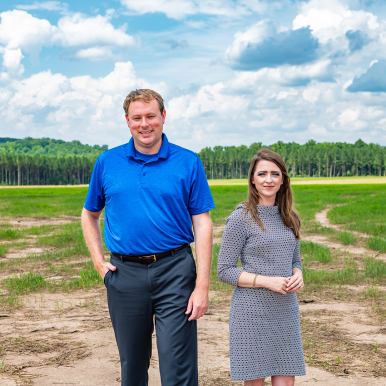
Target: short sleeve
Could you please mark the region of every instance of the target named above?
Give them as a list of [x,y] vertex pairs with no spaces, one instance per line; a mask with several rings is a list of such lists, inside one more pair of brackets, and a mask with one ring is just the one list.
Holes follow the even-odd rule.
[[99,156],[94,166],[89,186],[87,196],[85,201],[84,208],[92,212],[98,212],[105,207],[105,200],[103,188],[103,169],[101,163]]
[[198,156],[195,156],[193,167],[191,182],[190,193],[189,197],[188,210],[191,215],[197,215],[208,211],[214,208],[215,206],[207,180],[203,166]]

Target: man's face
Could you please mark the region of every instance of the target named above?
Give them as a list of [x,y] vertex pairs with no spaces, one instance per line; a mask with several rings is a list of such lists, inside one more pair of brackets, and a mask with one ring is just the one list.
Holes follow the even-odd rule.
[[161,146],[162,142],[162,133],[166,115],[166,109],[161,116],[161,113],[157,101],[154,99],[149,102],[135,101],[130,103],[126,119],[132,136],[133,136],[135,148],[142,153],[147,154],[153,154],[157,153]]

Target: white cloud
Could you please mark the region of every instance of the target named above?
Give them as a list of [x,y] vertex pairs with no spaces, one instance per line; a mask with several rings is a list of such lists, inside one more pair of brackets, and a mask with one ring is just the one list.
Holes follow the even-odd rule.
[[56,11],[63,12],[67,11],[67,4],[59,2],[60,1],[49,1],[39,2],[35,1],[33,4],[21,5],[17,5],[16,7],[17,9],[26,10],[39,10],[39,9],[51,11]]
[[[23,80],[15,80],[7,86],[0,89],[0,130],[3,135],[22,137],[28,136],[37,137],[47,136],[53,138],[62,138],[66,140],[73,140],[76,131],[76,138],[87,143],[108,143],[112,145],[117,145],[128,140],[130,136],[124,117],[124,112],[122,107],[124,99],[131,90],[138,88],[153,88],[162,94],[166,94],[166,85],[162,83],[156,84],[149,84],[146,80],[137,78],[131,62],[122,63],[115,63],[115,69],[105,77],[95,78],[88,76],[73,77],[69,78],[61,74],[54,74],[49,71],[41,72]],[[36,118],[44,109],[49,107],[52,111],[42,117],[43,124],[36,123]]]
[[182,19],[189,15],[202,14],[224,16],[235,18],[245,15],[249,15],[253,12],[261,13],[268,9],[279,8],[283,6],[282,2],[277,1],[241,0],[234,1],[230,0],[149,0],[121,0],[121,2],[129,11],[140,14],[159,12],[165,13],[169,18]]
[[358,30],[365,31],[374,38],[378,38],[380,25],[377,20],[377,16],[371,13],[362,10],[356,11],[351,10],[345,5],[335,0],[311,0],[310,2],[302,4],[300,12],[293,21],[293,28],[297,29],[308,26],[311,28],[313,35],[317,37],[322,44],[327,44],[327,42],[343,38],[347,32],[351,30],[355,31]]
[[276,100],[286,99],[289,96],[293,96],[298,95],[298,92],[296,90],[292,89],[288,90],[290,91],[280,91],[278,95],[277,96]]
[[318,100],[320,94],[320,90],[316,88],[312,87],[304,90],[302,95],[305,100],[313,104]]
[[357,120],[358,119],[360,114],[359,110],[355,109],[346,109],[340,114],[339,119],[339,123],[342,125],[350,124]]
[[58,20],[58,28],[53,40],[61,45],[66,47],[103,45],[107,45],[115,47],[129,47],[134,45],[135,41],[133,37],[125,33],[123,29],[115,29],[113,25],[109,22],[109,17],[98,15],[94,17],[86,17],[80,14],[75,14],[70,16],[66,16]]
[[[19,49],[33,55],[37,55],[43,46],[59,45],[65,47],[84,47],[84,49],[78,52],[78,57],[88,58],[92,60],[96,60],[96,47],[104,47],[102,46],[125,48],[135,45],[135,39],[131,36],[125,33],[125,26],[119,29],[114,28],[110,21],[111,11],[108,16],[98,15],[90,18],[80,14],[74,14],[70,16],[65,16],[59,19],[57,26],[52,25],[48,20],[36,18],[24,11],[18,10],[14,10],[1,13],[0,34],[0,43],[10,49]],[[104,49],[107,53],[107,48],[98,48],[100,50]],[[88,47],[93,49],[87,52]]]
[[318,126],[317,124],[313,123],[311,123],[308,128],[309,136],[308,138],[317,139],[323,139],[325,140],[327,136],[327,131],[325,127],[323,126]]
[[109,59],[113,57],[112,53],[110,49],[106,47],[90,47],[92,48],[83,49],[78,51],[74,56],[76,58],[80,59],[84,59],[92,61],[97,61]]
[[247,28],[245,32],[237,32],[234,36],[234,40],[231,46],[228,47],[225,53],[224,58],[225,62],[230,62],[239,57],[248,45],[249,44],[257,44],[262,42],[268,38],[283,30],[281,26],[269,20],[262,20]]
[[3,67],[5,67],[9,72],[18,76],[22,75],[24,71],[24,66],[20,63],[21,61],[24,57],[20,49],[4,49],[3,58]]
[[1,13],[0,34],[0,43],[6,46],[10,49],[17,49],[19,48],[27,52],[32,52],[44,45],[52,43],[52,38],[56,35],[58,30],[57,27],[51,25],[50,22],[44,19],[39,19],[34,17],[25,11],[14,10]]
[[268,86],[273,83],[285,86],[295,86],[306,85],[312,80],[320,80],[318,81],[332,80],[332,75],[330,66],[331,62],[330,60],[323,60],[316,63],[298,66],[283,66],[276,68],[264,68],[258,71],[252,72],[237,72],[234,77],[230,82],[230,88],[234,91],[244,91],[254,89],[258,87]]

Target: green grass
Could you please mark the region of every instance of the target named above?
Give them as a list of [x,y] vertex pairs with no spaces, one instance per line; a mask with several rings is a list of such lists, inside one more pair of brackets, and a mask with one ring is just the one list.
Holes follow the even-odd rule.
[[331,284],[354,284],[363,278],[363,277],[358,269],[350,267],[346,267],[346,268],[334,271],[326,270],[322,269],[317,271],[315,270],[304,268],[303,270],[304,278],[304,282],[308,285],[317,285],[321,286]]
[[376,251],[382,252],[386,252],[386,239],[381,237],[369,237],[366,241],[366,243],[367,247]]
[[59,217],[65,215],[71,215],[80,216],[87,191],[87,187],[73,187],[71,188],[32,188],[28,189],[18,188],[0,189],[0,200],[2,204],[1,213],[3,217]]
[[309,260],[316,261],[327,264],[331,263],[333,259],[331,252],[329,248],[317,243],[302,241],[300,241],[300,250],[302,258],[306,265]]
[[1,258],[5,257],[5,255],[8,251],[10,247],[10,245],[8,244],[0,244],[0,258]]
[[385,262],[372,257],[366,257],[364,260],[364,264],[365,276],[373,279],[373,280],[386,278],[386,264]]
[[[386,184],[364,184],[360,185],[293,185],[295,205],[308,232],[329,235],[345,244],[357,243],[357,237],[350,231],[355,230],[367,233],[372,236],[367,240],[368,247],[378,251],[386,252]],[[65,272],[66,279],[59,281],[48,280],[40,273],[23,274],[17,277],[9,278],[7,284],[3,280],[2,284],[9,294],[6,299],[17,303],[19,298],[29,292],[45,291],[69,291],[76,288],[88,288],[104,284],[90,261],[77,267],[65,265],[68,260],[89,256],[89,252],[84,241],[80,222],[68,224],[17,229],[4,223],[0,224],[0,240],[20,240],[33,235],[37,236],[36,246],[53,248],[41,254],[32,254],[24,259],[10,259],[6,261],[0,261],[0,269],[16,270],[19,265],[32,263],[47,264],[47,273]],[[2,218],[13,217],[59,217],[65,215],[80,215],[88,188],[73,188],[58,188],[0,189],[1,211]],[[381,282],[386,280],[386,266],[384,262],[369,258],[364,261],[362,271],[353,260],[346,259],[344,268],[335,270],[327,269],[316,271],[306,267],[312,261],[332,265],[336,256],[326,247],[310,242],[301,242],[301,251],[304,267],[305,281],[311,285],[338,284],[352,284],[364,281]],[[210,214],[215,225],[222,225],[237,205],[247,197],[247,185],[212,185],[211,189],[216,207]],[[330,222],[342,225],[345,230],[338,232],[333,229],[320,226],[314,222],[315,212],[325,208],[328,204],[344,204],[333,208],[329,213]],[[220,244],[215,244],[213,248],[213,261],[211,271],[211,290],[232,291],[233,287],[220,281],[217,276],[217,263]],[[19,242],[10,244],[0,244],[0,256],[4,255],[10,248],[22,248],[27,242]],[[59,266],[52,262],[62,262]],[[103,232],[103,221],[101,225]]]
[[9,228],[7,229],[0,229],[0,240],[15,240],[21,238],[22,233],[20,230],[16,229]]
[[247,196],[247,186],[211,186],[211,190],[216,207],[216,208],[211,211],[211,217],[214,225],[224,224],[228,216],[235,210],[237,205],[241,202],[246,200]]
[[340,242],[345,245],[354,244],[356,243],[358,239],[353,233],[345,231],[339,231],[335,234],[337,239]]
[[46,287],[46,282],[42,275],[32,272],[28,272],[30,273],[24,274],[24,273],[19,275],[4,279],[3,282],[4,287],[8,290],[8,295],[6,298],[6,302],[10,305],[19,305],[18,299],[20,296],[30,292],[35,292],[41,289]]
[[[49,269],[49,273],[53,272],[57,274],[66,273],[70,275],[69,279],[57,280],[50,280],[49,278],[45,278],[42,274],[33,272],[24,273],[7,278],[2,281],[2,287],[8,292],[3,298],[3,302],[4,302],[11,306],[18,306],[21,304],[20,300],[21,296],[31,293],[42,292],[43,290],[47,290],[51,292],[60,291],[69,292],[69,291],[81,288],[87,290],[93,287],[103,285],[103,281],[96,269],[91,261],[80,263],[82,268],[78,271],[67,266],[61,267],[55,267],[51,266]],[[71,277],[71,276],[80,275],[80,277]]]
[[[329,211],[328,216],[332,223],[339,224],[345,227],[349,230],[354,230],[359,232],[366,233],[372,236],[384,236],[386,233],[386,196],[383,185],[382,183],[377,190],[373,185],[371,191],[367,191],[367,189],[354,198],[356,199],[344,205],[333,208]],[[371,194],[378,194],[375,196],[371,196]]]
[[71,223],[63,225],[57,226],[54,233],[52,235],[44,236],[38,236],[37,241],[37,246],[48,246],[58,248],[65,248],[71,245],[75,245],[80,244],[85,245],[83,234],[80,222],[76,223]]

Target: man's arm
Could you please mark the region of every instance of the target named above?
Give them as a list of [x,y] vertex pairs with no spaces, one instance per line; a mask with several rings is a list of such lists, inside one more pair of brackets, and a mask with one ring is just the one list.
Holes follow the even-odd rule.
[[189,300],[186,314],[191,314],[189,321],[198,319],[207,312],[209,304],[209,298],[208,294],[212,255],[212,246],[213,228],[209,213],[208,211],[198,215],[192,215],[193,228],[195,237],[195,246],[197,265],[197,273],[196,286]]
[[110,270],[114,271],[117,269],[113,265],[105,261],[103,253],[102,239],[100,230],[99,219],[101,212],[102,211],[96,212],[89,211],[83,207],[82,216],[82,224],[83,232],[86,242],[88,248],[91,254],[95,267],[103,279],[106,273]]

